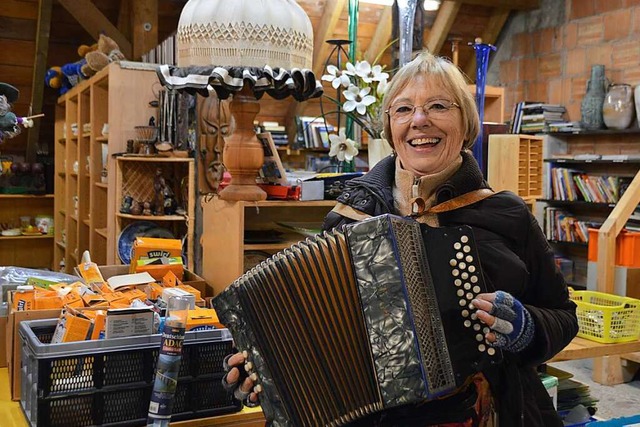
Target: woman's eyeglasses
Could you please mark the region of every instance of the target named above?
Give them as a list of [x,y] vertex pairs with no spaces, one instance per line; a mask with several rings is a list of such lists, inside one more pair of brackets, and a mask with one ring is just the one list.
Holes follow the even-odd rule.
[[[425,115],[434,118],[446,116],[453,108],[461,108],[457,103],[446,100],[434,100],[424,104],[420,107]],[[385,111],[392,119],[399,123],[404,123],[410,120],[413,116],[416,110],[417,106],[409,104],[399,104],[390,107],[389,109]]]

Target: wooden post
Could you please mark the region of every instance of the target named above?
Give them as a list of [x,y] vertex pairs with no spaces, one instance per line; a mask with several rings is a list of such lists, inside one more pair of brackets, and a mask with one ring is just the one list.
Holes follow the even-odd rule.
[[[36,40],[36,53],[34,61],[32,87],[30,104],[31,108],[30,114],[36,114],[41,112],[43,105],[44,81],[48,53],[52,8],[52,0],[39,0],[38,18]],[[34,126],[29,130],[28,135],[26,153],[26,161],[31,163],[36,161],[37,145],[39,140],[41,120],[34,120]]]
[[616,255],[616,238],[635,209],[640,201],[640,171],[638,171],[628,188],[618,202],[601,227],[598,234],[597,286],[597,290],[603,292],[610,293],[614,292],[615,261]]

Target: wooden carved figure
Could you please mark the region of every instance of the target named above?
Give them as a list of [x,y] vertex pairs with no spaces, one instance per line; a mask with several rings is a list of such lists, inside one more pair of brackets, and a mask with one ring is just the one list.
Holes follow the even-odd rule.
[[198,119],[200,130],[200,146],[199,187],[200,193],[218,193],[218,187],[222,180],[224,170],[222,155],[226,137],[232,134],[235,127],[235,123],[230,108],[231,98],[221,101],[213,90],[207,98],[198,95]]

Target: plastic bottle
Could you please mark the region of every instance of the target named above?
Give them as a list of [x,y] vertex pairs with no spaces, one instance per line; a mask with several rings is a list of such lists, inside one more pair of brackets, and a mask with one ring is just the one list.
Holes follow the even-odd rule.
[[169,427],[174,398],[177,386],[181,362],[181,358],[189,305],[189,300],[182,297],[171,297],[168,303],[167,313],[163,329],[153,389],[149,406],[147,426],[162,427]]

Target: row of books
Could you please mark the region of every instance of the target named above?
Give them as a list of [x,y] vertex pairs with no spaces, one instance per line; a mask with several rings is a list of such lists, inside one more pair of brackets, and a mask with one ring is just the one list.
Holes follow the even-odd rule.
[[617,203],[623,191],[627,185],[628,177],[609,176],[605,176],[586,174],[572,169],[564,168],[550,168],[552,188],[552,197],[554,200],[571,201],[583,201],[595,203]]
[[512,114],[509,132],[514,134],[523,133],[536,133],[549,131],[549,127],[555,123],[564,123],[566,110],[565,106],[554,104],[549,104],[541,102],[522,101],[515,105]]
[[588,232],[588,228],[598,228],[601,224],[589,221],[584,221],[577,218],[571,214],[561,209],[554,207],[545,207],[545,235],[548,240],[567,242],[588,243],[589,236]]
[[257,133],[264,132],[269,132],[271,135],[275,145],[278,146],[286,146],[289,144],[289,140],[287,132],[285,126],[278,123],[274,121],[264,121],[260,123],[254,123],[255,130]]
[[296,136],[295,148],[320,149],[330,149],[330,144],[329,135],[335,133],[335,127],[322,118],[318,117],[298,116],[296,120],[297,131]]

